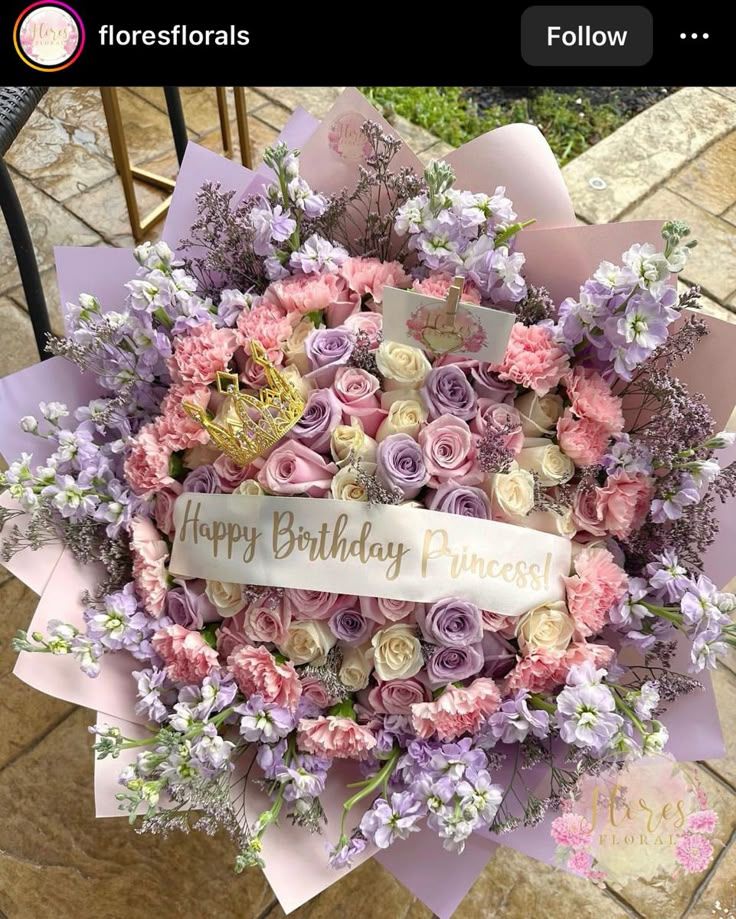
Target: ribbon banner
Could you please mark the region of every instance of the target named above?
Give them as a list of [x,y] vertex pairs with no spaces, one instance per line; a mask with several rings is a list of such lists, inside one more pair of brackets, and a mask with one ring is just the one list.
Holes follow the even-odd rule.
[[517,526],[426,510],[324,499],[316,500],[280,497],[184,493],[177,499],[174,511],[175,534],[170,569],[172,574],[234,583],[293,588],[430,603],[446,597],[459,597],[505,616],[519,616],[543,602],[565,600],[562,578],[570,572],[571,550],[568,539]]

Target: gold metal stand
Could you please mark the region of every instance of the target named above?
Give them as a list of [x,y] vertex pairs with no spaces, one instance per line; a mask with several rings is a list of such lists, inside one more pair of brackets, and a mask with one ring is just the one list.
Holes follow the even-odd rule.
[[[252,153],[247,118],[247,107],[244,87],[233,87],[238,136],[242,164],[248,168],[253,168]],[[218,110],[224,152],[226,156],[232,157],[233,152],[226,87],[216,87]]]
[[[154,225],[164,217],[168,210],[172,197],[175,181],[142,168],[132,166],[128,153],[116,87],[101,87],[101,93],[116,169],[120,177],[130,220],[132,234],[136,242],[140,242],[150,229]],[[149,185],[169,192],[168,196],[145,216],[141,218],[135,191],[134,179],[138,179]]]

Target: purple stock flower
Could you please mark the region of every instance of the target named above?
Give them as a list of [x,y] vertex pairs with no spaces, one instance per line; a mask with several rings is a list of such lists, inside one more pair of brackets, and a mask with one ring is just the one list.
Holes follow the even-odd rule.
[[343,837],[333,849],[328,846],[329,854],[328,864],[334,869],[351,868],[353,859],[363,851],[367,845],[367,841],[362,835],[355,835],[347,841]]
[[453,781],[459,781],[466,774],[466,770],[480,770],[486,768],[489,760],[483,750],[475,746],[473,738],[467,737],[455,742],[442,744],[431,752],[429,765],[436,774],[449,776]]
[[366,638],[370,628],[370,623],[359,610],[349,608],[336,611],[329,620],[329,627],[337,638],[349,645],[358,645]]
[[471,486],[460,485],[451,481],[443,484],[427,498],[427,509],[482,519],[490,520],[492,515],[490,500],[482,489]]
[[661,593],[668,602],[678,602],[690,584],[686,569],[679,564],[676,553],[666,549],[655,561],[648,564],[645,570],[649,578],[649,584],[656,591]]
[[616,713],[616,705],[614,697],[610,690],[600,682],[600,675],[605,675],[605,671],[596,671],[591,664],[583,664],[572,668],[568,677],[568,684],[557,697],[557,720],[562,740],[566,743],[591,750],[594,755],[601,755],[610,744],[623,723],[623,718]]
[[278,204],[272,207],[265,198],[261,207],[253,208],[250,213],[250,220],[255,232],[253,248],[257,255],[266,256],[271,254],[272,250],[271,241],[281,242],[287,240],[292,234],[296,228],[296,221],[289,216],[288,212],[284,212],[282,205]]
[[241,715],[239,726],[240,733],[246,741],[270,744],[275,743],[288,735],[295,727],[294,716],[289,710],[274,703],[266,703],[260,694],[255,694],[250,697],[247,702],[236,707],[235,711]]
[[654,523],[665,523],[669,521],[679,519],[683,514],[686,507],[699,502],[701,497],[699,490],[692,476],[686,474],[682,476],[674,488],[662,487],[661,496],[654,499],[651,506],[650,516]]
[[503,799],[503,789],[498,785],[493,784],[491,777],[487,770],[482,770],[468,774],[458,783],[457,794],[461,800],[461,807],[465,810],[471,810],[482,824],[488,825],[492,822]]
[[613,606],[609,614],[612,625],[622,632],[632,629],[639,630],[645,619],[650,618],[652,614],[645,605],[639,602],[645,598],[649,591],[649,586],[646,580],[642,578],[629,578],[627,593]]
[[652,463],[650,454],[646,446],[640,443],[632,444],[628,433],[623,433],[615,437],[614,442],[609,451],[602,459],[602,465],[609,475],[620,468],[630,474],[641,473],[648,475],[652,474]]
[[135,706],[136,714],[145,715],[146,719],[159,723],[165,722],[169,715],[169,707],[176,697],[176,693],[170,683],[164,670],[155,668],[149,668],[141,671],[134,671],[132,675],[137,683],[137,692],[139,699]]
[[284,786],[284,798],[288,801],[301,801],[308,805],[324,791],[328,771],[331,766],[331,761],[326,759],[305,754],[297,754],[289,766],[283,765],[276,770],[276,777]]
[[190,630],[201,630],[206,623],[220,619],[217,610],[208,598],[205,592],[206,582],[200,579],[185,580],[177,587],[171,589],[167,592],[165,604],[166,614],[174,623]]
[[331,388],[311,390],[305,410],[300,420],[292,429],[289,436],[314,450],[322,452],[327,451],[332,432],[336,426],[340,424],[342,416],[342,406]]
[[478,673],[483,666],[484,660],[481,644],[477,643],[461,647],[437,647],[427,663],[427,674],[432,685],[442,685],[466,679]]
[[728,617],[724,617],[717,605],[718,599],[718,594],[714,584],[707,578],[701,575],[695,580],[691,579],[687,588],[680,601],[680,607],[685,625],[692,628],[700,625],[705,620],[708,626],[712,622],[729,622]]
[[336,271],[348,257],[347,251],[342,247],[334,244],[324,238],[314,234],[295,252],[291,254],[290,263],[291,267],[305,274]]
[[526,690],[522,689],[517,691],[503,702],[499,710],[489,717],[485,737],[492,741],[492,745],[498,742],[509,744],[523,742],[529,733],[538,738],[545,738],[549,732],[549,714],[545,711],[531,709],[528,704],[530,696]]
[[456,363],[435,368],[428,374],[421,392],[428,409],[430,418],[435,419],[444,414],[450,414],[467,421],[473,418],[476,413],[476,394],[462,369]]
[[420,800],[410,791],[393,793],[389,802],[382,798],[375,799],[371,808],[364,815],[360,824],[360,830],[368,840],[381,849],[387,848],[397,839],[406,839],[413,832],[419,831],[418,822],[424,817],[424,808]]
[[276,780],[278,773],[284,768],[284,759],[287,749],[287,741],[285,737],[274,744],[263,744],[259,745],[256,757],[257,765],[262,769],[265,778],[271,781]]
[[184,480],[182,487],[183,492],[187,492],[203,494],[215,494],[221,491],[219,479],[213,465],[205,464],[191,471]]
[[397,433],[388,436],[379,444],[377,454],[377,470],[385,485],[400,489],[405,500],[414,498],[429,480],[421,448],[415,440],[407,434]]
[[417,619],[425,638],[430,642],[450,647],[462,648],[479,643],[483,638],[482,621],[479,608],[470,602],[457,598],[447,598],[437,602],[426,611],[421,606]]

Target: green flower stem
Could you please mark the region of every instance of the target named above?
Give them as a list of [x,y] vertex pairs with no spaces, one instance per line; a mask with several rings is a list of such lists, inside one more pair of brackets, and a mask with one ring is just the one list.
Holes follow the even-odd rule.
[[530,700],[533,708],[546,711],[551,714],[556,714],[556,706],[552,703],[548,702],[539,694],[533,693],[535,694],[531,694]]
[[504,244],[508,239],[528,226],[535,223],[537,219],[531,219],[527,221],[516,223],[508,227],[496,236],[494,240],[494,248]]
[[656,605],[642,601],[642,605],[650,611],[659,616],[675,624],[678,628],[682,628],[683,622],[682,615],[673,609]]
[[344,802],[340,833],[341,837],[345,835],[345,821],[349,812],[359,801],[373,793],[377,789],[382,786],[386,794],[388,781],[394,770],[401,753],[400,748],[394,748],[382,768],[376,775],[362,783],[363,788],[346,801]]
[[162,307],[158,307],[153,313],[153,316],[165,327],[168,329],[172,328],[174,323],[171,319],[166,313]]
[[616,707],[628,717],[644,737],[649,734],[649,733],[643,723],[634,712],[632,708],[625,702],[618,691],[614,691],[614,696]]

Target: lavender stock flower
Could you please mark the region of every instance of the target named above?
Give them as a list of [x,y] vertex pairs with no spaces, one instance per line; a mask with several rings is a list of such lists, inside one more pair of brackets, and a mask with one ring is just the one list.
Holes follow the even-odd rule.
[[582,664],[572,668],[568,677],[568,684],[557,697],[557,720],[562,740],[569,744],[588,749],[596,756],[604,753],[623,723],[623,718],[616,713],[616,704],[612,692],[599,681],[606,671],[596,671],[591,664]]
[[245,741],[272,744],[286,737],[293,729],[295,724],[293,715],[285,708],[272,703],[266,703],[261,695],[255,694],[250,697],[247,702],[236,707],[235,711],[240,715],[239,730]]
[[531,695],[524,689],[517,691],[503,702],[499,710],[490,716],[484,736],[492,746],[499,742],[507,744],[520,743],[524,741],[529,733],[538,738],[545,738],[549,732],[549,714],[545,711],[529,708],[528,701]]
[[424,809],[420,800],[410,791],[393,793],[389,802],[382,798],[375,799],[372,808],[364,814],[360,824],[360,830],[369,842],[382,849],[388,848],[397,839],[406,839],[413,832],[419,831],[418,822],[424,817]]

